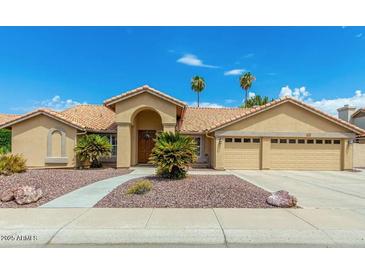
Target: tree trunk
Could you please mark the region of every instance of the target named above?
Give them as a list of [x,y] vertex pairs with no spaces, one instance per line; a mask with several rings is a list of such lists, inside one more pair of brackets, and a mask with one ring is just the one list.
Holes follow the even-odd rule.
[[199,101],[200,97],[199,95],[201,94],[199,92],[197,93],[198,97],[198,109],[200,105],[200,101],[199,103],[200,99]]
[[247,108],[247,102],[248,96],[248,92],[249,91],[245,90],[245,108]]

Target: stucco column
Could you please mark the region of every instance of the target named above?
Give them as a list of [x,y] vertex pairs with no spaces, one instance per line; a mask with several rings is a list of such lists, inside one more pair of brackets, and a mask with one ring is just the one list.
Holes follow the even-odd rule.
[[172,132],[174,133],[175,131],[176,123],[163,123],[163,131],[168,132]]
[[350,145],[349,140],[342,139],[344,140],[341,140],[342,152],[342,169],[345,170],[352,170],[353,168],[353,144],[351,144]]
[[264,170],[270,169],[270,162],[271,164],[270,157],[271,143],[271,139],[269,138],[262,138],[261,141],[261,169]]
[[224,170],[224,144],[225,146],[224,138],[222,137],[216,137],[214,141],[215,151],[215,163],[214,168],[218,170]]
[[129,123],[118,123],[117,136],[117,168],[129,168],[131,165],[131,143],[132,145],[131,138],[131,124]]

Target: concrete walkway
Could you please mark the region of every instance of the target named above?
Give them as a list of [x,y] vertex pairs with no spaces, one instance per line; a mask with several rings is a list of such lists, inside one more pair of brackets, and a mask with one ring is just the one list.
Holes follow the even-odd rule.
[[162,209],[141,208],[121,209],[82,208],[71,209],[31,208],[27,209],[0,209],[0,216],[0,247],[19,247],[24,246],[41,247],[64,246],[125,246],[129,247],[148,246],[162,247],[167,246],[250,247],[365,247],[365,210],[299,209]]
[[59,197],[39,207],[46,208],[88,208],[92,207],[100,200],[108,194],[115,188],[124,183],[130,180],[147,176],[154,174],[154,169],[146,167],[139,167],[134,169],[131,173],[99,181],[83,187]]

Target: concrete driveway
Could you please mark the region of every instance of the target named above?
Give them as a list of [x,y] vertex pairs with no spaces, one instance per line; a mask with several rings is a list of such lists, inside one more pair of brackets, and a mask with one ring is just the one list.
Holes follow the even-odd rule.
[[338,171],[251,171],[235,170],[230,172],[235,175],[258,186],[271,192],[279,190],[286,190],[297,197],[299,205],[304,208],[331,208],[354,209],[365,212],[365,171],[356,172]]

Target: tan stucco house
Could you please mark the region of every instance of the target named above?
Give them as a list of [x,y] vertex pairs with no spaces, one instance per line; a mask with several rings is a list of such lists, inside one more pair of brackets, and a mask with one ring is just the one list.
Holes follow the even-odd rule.
[[106,100],[103,105],[79,105],[60,112],[45,109],[41,109],[19,116],[0,116],[0,128],[8,128],[12,130],[12,152],[23,154],[29,167],[48,168],[73,167],[77,165],[74,148],[78,138],[84,134],[91,133],[103,134],[108,137],[113,146],[113,156],[105,161],[113,163],[119,168],[127,168],[134,165],[147,163],[153,144],[153,137],[161,131],[176,131],[195,137],[199,148],[197,166],[219,169],[328,170],[344,170],[353,168],[353,141],[357,136],[365,134],[363,130],[354,125],[326,114],[304,103],[291,98],[285,98],[271,102],[266,105],[249,109],[237,108],[203,108],[189,107],[183,102],[148,86],[143,86]]

